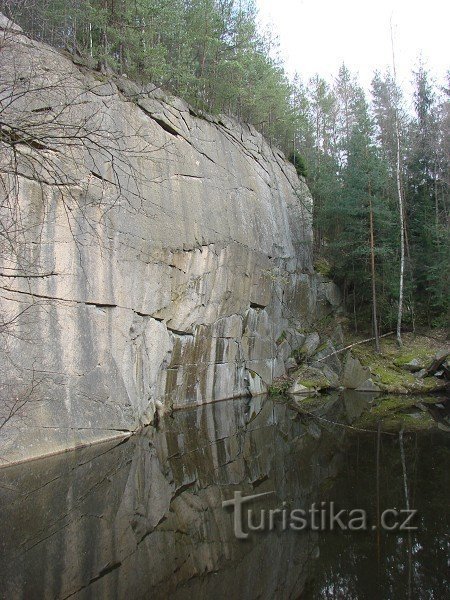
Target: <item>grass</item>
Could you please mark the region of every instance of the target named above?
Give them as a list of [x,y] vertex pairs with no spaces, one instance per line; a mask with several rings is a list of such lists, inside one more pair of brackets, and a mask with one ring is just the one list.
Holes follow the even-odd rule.
[[279,379],[273,381],[272,385],[268,386],[268,392],[269,396],[285,396],[289,389],[292,384],[292,379]]

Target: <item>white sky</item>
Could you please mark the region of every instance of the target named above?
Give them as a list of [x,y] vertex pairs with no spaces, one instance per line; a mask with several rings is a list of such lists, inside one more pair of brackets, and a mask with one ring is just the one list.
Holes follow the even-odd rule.
[[450,66],[449,48],[450,44],[450,2],[443,0],[257,0],[261,24],[272,23],[274,32],[279,36],[281,55],[284,60],[289,74],[299,73],[303,80],[317,73],[327,79],[337,74],[338,67],[344,62],[354,72],[358,72],[363,86],[369,87],[374,69],[392,65],[390,34],[390,20],[392,16],[398,81],[404,88],[410,87],[411,73],[420,54],[433,75],[441,82]]

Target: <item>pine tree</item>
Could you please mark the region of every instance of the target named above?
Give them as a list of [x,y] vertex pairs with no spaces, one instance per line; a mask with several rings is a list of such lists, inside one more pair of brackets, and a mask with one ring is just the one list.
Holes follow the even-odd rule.
[[415,74],[415,90],[414,97],[416,114],[410,129],[410,143],[407,166],[408,170],[408,197],[411,238],[411,250],[416,288],[415,295],[419,300],[421,312],[426,323],[430,326],[448,307],[448,293],[444,292],[448,282],[445,266],[448,262],[448,235],[445,206],[448,202],[448,192],[442,179],[442,166],[445,162],[443,146],[440,142],[441,135],[445,135],[441,124],[443,115],[442,108],[437,101],[436,91],[424,66],[421,64]]

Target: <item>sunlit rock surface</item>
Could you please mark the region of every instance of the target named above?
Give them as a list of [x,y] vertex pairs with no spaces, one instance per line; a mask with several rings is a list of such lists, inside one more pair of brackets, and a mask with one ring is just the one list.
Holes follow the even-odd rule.
[[[294,168],[253,128],[224,117],[199,116],[182,101],[151,88],[141,89],[125,78],[112,81],[73,62],[64,55],[13,30],[2,30],[0,107],[10,143],[2,143],[0,169],[5,184],[0,191],[17,209],[5,216],[14,244],[4,248],[0,266],[1,312],[8,327],[1,329],[0,457],[3,461],[23,459],[118,435],[154,421],[156,405],[164,409],[265,392],[273,379],[285,373],[285,363],[295,346],[295,333],[334,308],[339,296],[332,284],[314,274],[311,259],[311,198],[305,183],[297,178]],[[277,344],[284,331],[285,342]]]

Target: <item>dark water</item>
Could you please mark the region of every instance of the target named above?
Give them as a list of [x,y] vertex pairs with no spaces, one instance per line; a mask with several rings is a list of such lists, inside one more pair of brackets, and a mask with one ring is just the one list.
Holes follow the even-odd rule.
[[[448,592],[449,544],[449,434],[439,430],[404,435],[402,454],[398,435],[366,433],[348,427],[368,407],[366,396],[354,394],[330,399],[310,415],[300,414],[294,406],[264,398],[234,400],[178,412],[162,421],[157,431],[151,429],[123,442],[96,446],[67,454],[0,470],[0,597],[7,599],[202,599],[343,598],[347,599],[444,598]],[[312,504],[327,508],[332,501],[338,509],[365,509],[370,526],[368,531],[317,531],[308,526],[304,531],[293,531],[284,517],[294,509],[308,510]],[[247,540],[236,540],[233,529],[233,510],[221,506],[238,491],[245,495],[269,493],[245,505],[254,511],[256,525],[262,510],[282,509],[262,531],[250,531]],[[415,532],[389,532],[371,528],[385,508],[405,509],[405,482],[411,507],[418,510]]]

